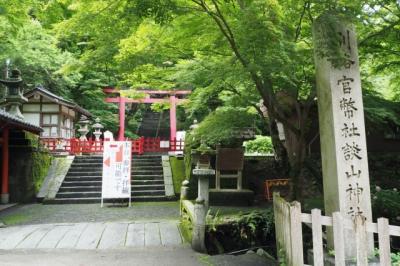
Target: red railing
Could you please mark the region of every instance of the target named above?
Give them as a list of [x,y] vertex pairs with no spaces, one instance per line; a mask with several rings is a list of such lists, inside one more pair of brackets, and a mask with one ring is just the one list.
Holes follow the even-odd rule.
[[[88,153],[103,153],[103,140],[95,141],[97,140],[90,140],[82,141],[78,139],[62,139],[48,138],[46,139],[41,139],[42,145],[50,151],[53,152],[67,152],[71,154]],[[138,154],[142,154],[146,152],[158,152],[179,151],[183,151],[184,147],[184,141],[175,139],[169,140],[165,140],[158,138],[149,138],[141,137],[132,141],[132,153]]]
[[140,155],[144,153],[144,140],[145,138],[143,137],[141,137],[137,139],[132,141],[132,153],[136,153]]

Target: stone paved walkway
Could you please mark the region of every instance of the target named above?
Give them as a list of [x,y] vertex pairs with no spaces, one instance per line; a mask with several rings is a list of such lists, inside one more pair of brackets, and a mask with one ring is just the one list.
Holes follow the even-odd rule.
[[177,221],[164,221],[162,222],[118,222],[96,223],[53,224],[13,226],[5,228],[0,228],[0,250],[21,249],[80,249],[84,250],[91,249],[115,249],[132,247],[178,246],[183,244]]

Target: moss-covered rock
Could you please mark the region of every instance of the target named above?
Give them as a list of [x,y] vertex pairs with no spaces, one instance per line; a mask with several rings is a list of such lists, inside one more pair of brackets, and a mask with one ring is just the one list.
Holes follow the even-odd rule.
[[32,179],[34,187],[36,193],[38,192],[44,180],[45,176],[46,176],[52,161],[52,157],[49,153],[45,152],[33,152],[32,155]]
[[168,159],[170,159],[170,164],[172,173],[174,189],[175,194],[180,194],[180,190],[182,182],[185,180],[185,164],[183,158],[179,158],[174,156],[172,156]]

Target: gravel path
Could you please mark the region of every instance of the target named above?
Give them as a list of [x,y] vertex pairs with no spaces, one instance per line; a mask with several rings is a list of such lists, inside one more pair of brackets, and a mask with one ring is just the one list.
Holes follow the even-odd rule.
[[0,212],[0,220],[7,225],[18,225],[52,223],[71,223],[94,222],[130,221],[152,220],[156,221],[165,220],[175,220],[179,218],[179,202],[149,202],[145,203],[132,203],[131,208],[108,204],[101,209],[100,204],[77,204],[53,205],[31,204],[19,205]]

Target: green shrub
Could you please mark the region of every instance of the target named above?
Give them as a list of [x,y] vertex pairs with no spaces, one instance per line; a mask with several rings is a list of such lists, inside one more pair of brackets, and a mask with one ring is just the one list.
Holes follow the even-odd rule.
[[246,141],[243,144],[246,150],[246,153],[256,153],[269,154],[274,153],[274,151],[272,141],[270,136],[265,136],[257,135],[256,138],[257,139]]
[[395,225],[400,224],[399,218],[400,216],[400,192],[396,189],[388,190],[390,189],[381,189],[380,187],[376,187],[372,192],[373,192],[372,200],[372,204],[373,214],[375,218],[384,217],[388,218],[390,220],[390,224]]
[[208,218],[207,224],[206,241],[207,247],[210,254],[220,253],[260,246],[267,245],[268,241],[275,243],[274,242],[274,222],[273,209],[269,208],[262,211],[252,211],[248,213],[237,215],[233,217],[220,217],[217,212],[212,218]]
[[400,264],[400,253],[392,253],[391,256],[391,261],[392,265],[397,266],[399,266]]
[[241,145],[242,140],[236,137],[236,131],[238,128],[253,127],[256,114],[250,113],[246,109],[232,108],[224,107],[226,108],[220,108],[209,115],[203,120],[192,134],[193,139],[191,143],[192,147],[197,147],[202,139],[210,146],[215,148],[218,143],[224,146],[236,147]]

